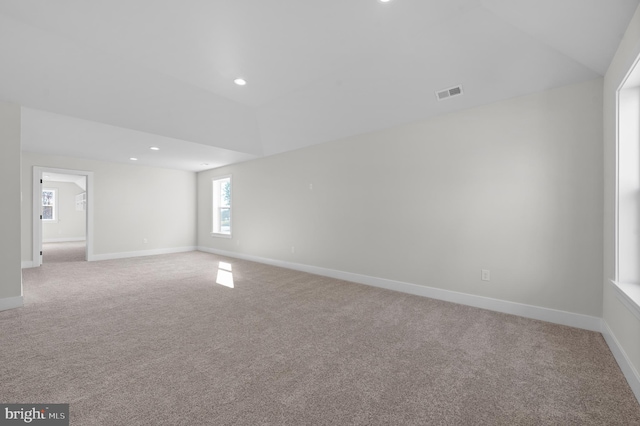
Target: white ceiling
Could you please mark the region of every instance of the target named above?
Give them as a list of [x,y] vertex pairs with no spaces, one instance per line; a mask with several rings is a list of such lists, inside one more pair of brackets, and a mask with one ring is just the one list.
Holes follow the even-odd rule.
[[86,176],[71,175],[55,173],[45,171],[43,174],[43,180],[46,186],[46,182],[57,182],[74,183],[82,189],[86,191]]
[[[199,171],[257,158],[255,155],[177,139],[71,117],[29,108],[22,107],[22,150],[47,154],[77,157],[116,162],[131,162],[130,157],[136,158],[135,164],[184,170]],[[158,151],[151,150],[150,147],[157,147]]]
[[[143,164],[191,170],[199,170],[302,147],[603,76],[640,0],[393,0],[385,4],[377,0],[335,0],[313,1],[287,0],[121,0],[99,1],[73,0],[0,0],[0,98],[23,104],[23,149],[124,162],[136,155]],[[464,95],[438,103],[433,91],[463,84]],[[232,82],[238,76],[249,82],[242,88]],[[161,152],[147,152],[150,145],[161,146]]]

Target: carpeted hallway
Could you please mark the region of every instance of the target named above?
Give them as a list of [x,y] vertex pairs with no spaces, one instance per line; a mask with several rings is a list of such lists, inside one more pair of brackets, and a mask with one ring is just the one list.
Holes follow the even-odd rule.
[[80,241],[78,242],[45,243],[43,243],[43,252],[42,263],[48,263],[75,262],[85,261],[86,241]]
[[[600,334],[258,264],[199,252],[177,254],[98,262],[52,262],[23,272],[25,308],[0,312],[0,401],[70,403],[71,425],[431,425],[640,425],[640,407]],[[233,276],[233,288],[217,283],[220,261],[228,263]]]

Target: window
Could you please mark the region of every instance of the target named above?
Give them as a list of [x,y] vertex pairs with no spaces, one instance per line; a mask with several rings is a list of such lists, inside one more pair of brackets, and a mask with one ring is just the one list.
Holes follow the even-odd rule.
[[52,222],[57,221],[57,189],[46,188],[42,190],[42,220],[45,221]]
[[617,92],[618,109],[617,136],[617,170],[616,195],[617,199],[616,236],[616,274],[614,285],[618,297],[640,320],[640,236],[638,223],[640,219],[640,119],[640,67],[637,60]]
[[215,234],[229,236],[231,235],[231,177],[227,176],[213,180],[213,233]]

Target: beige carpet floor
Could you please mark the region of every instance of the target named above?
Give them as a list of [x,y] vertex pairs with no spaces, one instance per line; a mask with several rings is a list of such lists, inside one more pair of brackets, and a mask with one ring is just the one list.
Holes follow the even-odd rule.
[[[25,308],[0,312],[0,402],[70,403],[72,425],[640,425],[640,408],[601,334],[262,265],[198,252],[98,262],[53,262],[23,272]],[[216,284],[221,260],[231,265],[234,288]]]
[[77,242],[43,243],[43,250],[42,263],[49,263],[74,262],[84,261],[86,257],[85,253],[86,249],[86,241],[80,241]]

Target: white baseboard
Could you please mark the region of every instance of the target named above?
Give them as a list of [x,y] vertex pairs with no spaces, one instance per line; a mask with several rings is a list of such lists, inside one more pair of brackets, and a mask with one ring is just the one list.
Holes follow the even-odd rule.
[[22,307],[23,305],[23,296],[19,296],[15,297],[5,298],[0,298],[0,311],[1,311]]
[[164,254],[168,254],[184,252],[195,251],[198,249],[194,246],[190,246],[188,247],[183,247],[147,250],[130,252],[111,253],[105,254],[95,254],[89,257],[88,261],[93,261],[110,260],[128,258],[148,256]]
[[618,364],[637,399],[640,403],[640,376],[622,347],[606,322],[607,321],[602,320],[602,333]]
[[22,261],[21,263],[21,267],[22,269],[31,268],[33,267],[33,261]]
[[86,237],[79,237],[75,238],[53,238],[43,239],[43,243],[65,242],[75,242],[86,241]]
[[475,307],[524,317],[598,332],[602,331],[602,319],[597,317],[546,308],[458,292],[397,281],[307,265],[271,259],[204,247],[197,247],[199,251],[237,258],[310,273],[382,288]]

